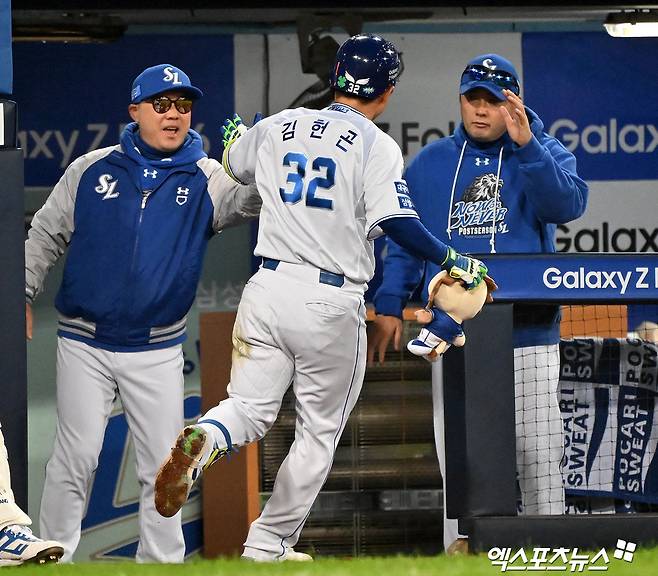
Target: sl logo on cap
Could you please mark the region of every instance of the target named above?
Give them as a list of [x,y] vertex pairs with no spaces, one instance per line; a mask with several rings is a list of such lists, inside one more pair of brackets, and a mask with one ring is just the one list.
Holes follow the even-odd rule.
[[168,82],[172,82],[173,85],[179,85],[183,83],[179,79],[179,72],[174,70],[172,67],[164,67],[164,74],[163,81]]

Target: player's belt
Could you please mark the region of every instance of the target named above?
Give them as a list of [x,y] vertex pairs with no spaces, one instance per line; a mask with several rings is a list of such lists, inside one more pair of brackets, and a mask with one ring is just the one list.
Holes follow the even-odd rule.
[[[319,273],[319,277],[318,279],[319,283],[340,287],[344,286],[345,280],[343,275],[327,271],[322,269],[318,269]],[[280,260],[268,258],[262,258],[262,267],[271,270],[276,270],[280,263]]]

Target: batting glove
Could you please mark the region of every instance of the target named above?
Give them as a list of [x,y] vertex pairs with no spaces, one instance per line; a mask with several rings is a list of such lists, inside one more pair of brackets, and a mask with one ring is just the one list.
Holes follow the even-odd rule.
[[247,128],[238,114],[234,114],[232,119],[226,119],[222,126],[223,147],[226,149],[242,135],[247,131]]
[[446,258],[442,264],[442,269],[447,271],[451,277],[462,281],[467,289],[473,289],[479,285],[487,274],[488,268],[480,261],[474,258],[457,253],[453,248],[449,248]]

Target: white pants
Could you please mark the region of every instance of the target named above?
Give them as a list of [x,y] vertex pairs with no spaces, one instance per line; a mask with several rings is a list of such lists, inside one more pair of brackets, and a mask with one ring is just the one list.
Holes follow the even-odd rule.
[[138,562],[183,562],[185,549],[180,513],[169,519],[162,518],[154,508],[153,487],[156,473],[161,463],[168,455],[183,424],[183,357],[181,345],[158,350],[129,353],[108,352],[67,338],[59,338],[57,354],[57,428],[53,453],[47,465],[40,514],[41,538],[60,541],[66,550],[62,561],[70,561],[80,539],[81,525],[90,482],[97,465],[106,426],[116,395],[120,396],[135,445],[138,479],[141,487],[139,513],[140,540],[136,558]]
[[31,524],[30,518],[15,504],[14,497],[11,487],[10,472],[7,452],[0,424],[0,530],[10,525],[17,524],[25,526]]
[[282,556],[287,548],[295,545],[314,501],[329,473],[336,447],[349,415],[358,398],[364,377],[366,354],[365,314],[362,287],[347,285],[342,288],[318,283],[319,269],[281,263],[276,270],[260,269],[246,286],[239,307],[233,334],[234,349],[228,399],[209,411],[199,421],[221,448],[227,445],[225,436],[217,422],[228,430],[233,445],[239,446],[262,438],[276,420],[284,394],[292,382],[296,398],[297,417],[294,441],[278,472],[272,494],[261,515],[251,526],[245,546],[244,557],[260,559],[275,559]]
[[564,451],[563,429],[558,397],[559,373],[560,363],[559,344],[519,348],[514,350],[517,469],[522,501],[521,513],[527,515],[557,515],[565,513],[565,500],[561,469],[561,463]]
[[[565,506],[561,470],[563,447],[562,421],[558,403],[559,359],[559,344],[519,348],[514,350],[515,396],[516,441],[517,469],[522,499],[522,514],[534,515],[541,514],[563,514]],[[443,376],[442,360],[433,363],[432,374],[435,436],[437,453],[442,474],[445,470],[445,442]],[[456,539],[467,537],[458,533],[458,520],[446,517],[446,492],[444,483],[444,549],[448,548]]]

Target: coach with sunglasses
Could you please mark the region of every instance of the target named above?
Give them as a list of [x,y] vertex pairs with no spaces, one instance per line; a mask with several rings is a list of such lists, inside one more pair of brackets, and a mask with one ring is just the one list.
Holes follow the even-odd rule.
[[[576,159],[558,140],[545,133],[542,120],[522,102],[518,74],[510,61],[498,54],[484,54],[470,60],[461,75],[459,95],[462,122],[453,135],[433,142],[424,147],[409,165],[405,177],[421,220],[434,235],[464,254],[555,252],[555,226],[578,218],[585,210],[588,194],[587,184],[576,174]],[[522,307],[514,306],[514,341],[517,453],[517,465],[523,514],[563,514],[564,496],[560,466],[563,449],[561,418],[557,400],[559,369],[559,309],[555,306]],[[437,268],[416,258],[389,239],[383,281],[374,299],[377,316],[369,341],[369,361],[373,361],[376,352],[381,362],[390,339],[399,350],[402,308],[423,278],[425,295],[428,281],[438,272]],[[433,364],[433,393],[435,405],[435,435],[441,470],[445,470],[442,362]],[[444,547],[451,552],[467,550],[467,540],[457,532],[457,520],[444,519]]]
[[182,70],[167,63],[148,68],[134,79],[128,111],[133,121],[125,127],[118,145],[90,152],[75,160],[66,170],[41,210],[35,214],[25,247],[28,339],[31,335],[31,303],[42,288],[48,270],[68,247],[64,276],[54,304],[59,312],[57,363],[56,367],[58,425],[53,453],[48,463],[40,513],[41,533],[62,542],[65,550],[63,561],[70,561],[79,541],[88,488],[97,465],[106,426],[116,395],[120,396],[135,445],[140,492],[140,539],[136,559],[141,562],[183,562],[185,550],[180,513],[166,520],[153,509],[153,485],[156,473],[183,425],[183,341],[186,336],[186,316],[193,302],[208,240],[218,231],[257,215],[261,204],[256,189],[239,185],[226,175],[220,163],[204,154],[201,137],[190,128],[193,103],[203,95]]

